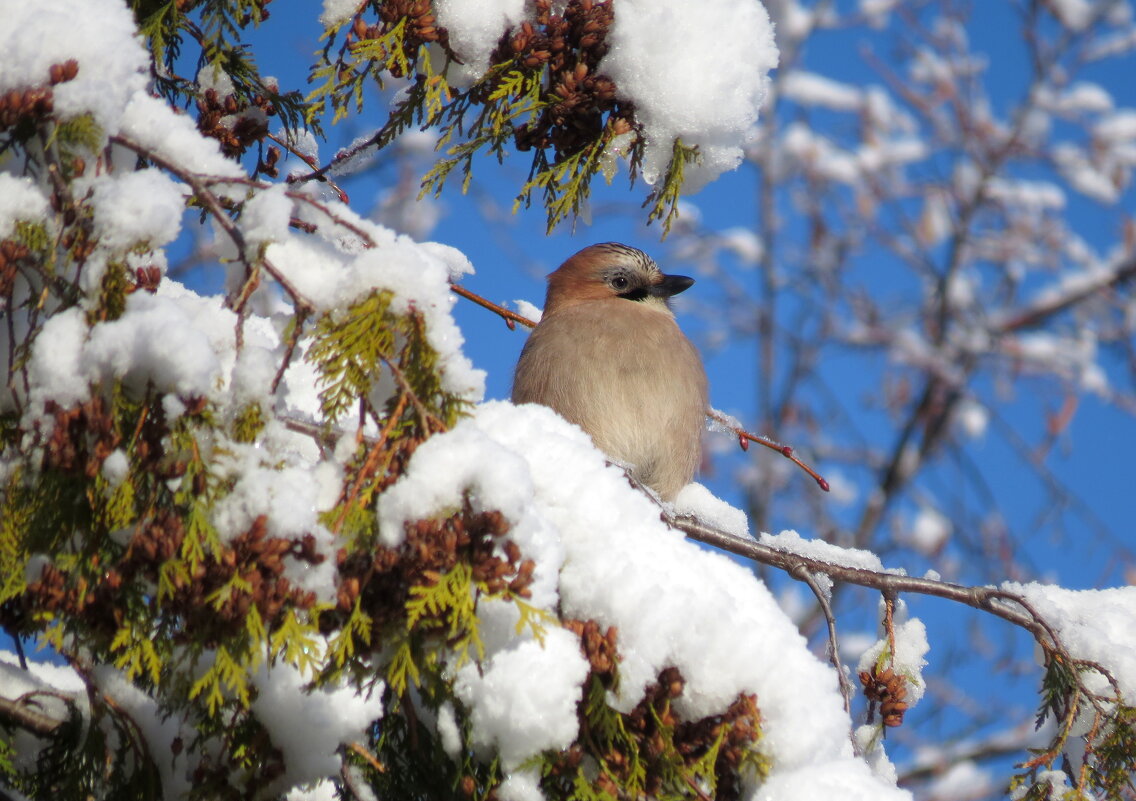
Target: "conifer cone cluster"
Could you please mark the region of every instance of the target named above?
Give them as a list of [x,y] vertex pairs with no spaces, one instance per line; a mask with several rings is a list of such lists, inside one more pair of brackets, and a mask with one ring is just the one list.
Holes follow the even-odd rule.
[[878,707],[884,725],[890,727],[902,726],[904,714],[908,708],[906,701],[907,692],[905,679],[896,673],[889,667],[882,670],[877,665],[870,671],[861,671],[858,676],[863,687],[865,696],[869,702],[868,722],[871,722]]
[[[297,540],[268,536],[265,517],[258,517],[249,529],[217,552],[197,562],[191,569],[170,571],[166,577],[172,589],[161,602],[161,617],[179,622],[166,632],[175,642],[192,640],[212,648],[245,630],[248,612],[255,606],[268,631],[273,631],[285,608],[308,609],[317,601],[313,594],[296,588],[284,576],[286,556],[315,566],[324,560],[316,551],[314,538],[309,534]],[[49,612],[80,620],[92,631],[111,637],[123,622],[124,606],[122,594],[125,588],[161,585],[163,565],[180,556],[186,533],[180,516],[164,509],[139,528],[116,563],[103,563],[98,555],[92,557],[93,571],[66,571],[49,562],[22,595],[6,603],[0,617],[5,624],[29,620],[37,613]],[[214,598],[228,588],[228,595],[219,604]]]
[[[230,542],[209,546],[199,542],[200,559],[186,558],[184,510],[165,507],[138,508],[136,520],[121,532],[127,542],[102,530],[100,493],[95,493],[91,509],[65,507],[48,512],[59,517],[58,528],[85,530],[84,558],[70,565],[48,563],[28,576],[25,592],[5,602],[0,610],[0,624],[18,633],[44,612],[79,620],[87,630],[109,640],[124,623],[126,610],[133,603],[148,607],[155,621],[178,621],[169,634],[176,640],[194,639],[212,647],[245,631],[249,611],[255,607],[267,631],[274,631],[286,609],[310,609],[316,602],[314,594],[296,588],[285,576],[287,559],[314,566],[324,560],[311,533],[294,539],[270,536],[263,515]],[[44,408],[53,418],[48,433],[35,430],[43,451],[43,471],[62,487],[98,477],[109,455],[128,446],[135,470],[118,480],[129,483],[130,491],[125,497],[139,502],[153,498],[154,487],[184,477],[188,469],[187,456],[170,452],[170,432],[160,402],[143,407],[138,421],[128,424],[132,433],[128,445],[109,399],[96,391],[89,400],[66,409],[49,400]],[[207,404],[203,397],[184,399],[186,416],[203,415]],[[204,470],[193,473],[192,490],[197,496],[206,491]],[[181,562],[178,568],[169,570],[171,561]],[[161,586],[164,590],[156,595],[150,589]]]
[[49,69],[49,85],[30,87],[23,89],[13,89],[0,96],[0,134],[17,127],[24,123],[35,123],[49,116],[54,111],[54,95],[52,87],[74,79],[78,75],[79,67],[77,60],[71,59],[64,62],[51,65]]
[[[592,701],[584,700],[579,706],[580,738],[571,748],[558,754],[546,773],[546,782],[557,784],[565,792],[574,792],[585,753],[582,743],[589,744],[602,767],[591,780],[595,794],[618,798],[626,797],[629,785],[647,797],[684,795],[689,788],[681,777],[684,770],[689,781],[695,767],[712,749],[718,748],[714,766],[714,798],[729,801],[742,797],[743,779],[748,767],[761,771],[754,749],[761,736],[761,717],[754,694],[740,694],[723,714],[694,721],[681,720],[671,705],[684,693],[685,680],[678,668],[671,666],[660,672],[656,681],[645,689],[643,699],[626,715],[611,709],[597,714]],[[565,620],[565,627],[581,636],[581,647],[593,668],[589,681],[608,686],[604,672],[610,665],[613,675],[619,658],[615,650],[616,631],[612,627],[603,632],[595,621]],[[617,715],[621,720],[613,723],[604,716]]]
[[[550,0],[534,0],[532,18],[504,34],[490,57],[490,64],[507,66],[497,74],[503,80],[512,69],[541,74],[541,113],[534,119],[516,127],[513,140],[520,151],[553,147],[557,161],[579,152],[607,132],[613,136],[632,131],[632,105],[617,100],[615,82],[597,70],[608,49],[606,38],[614,17],[612,0],[569,0],[564,4],[555,4]],[[461,61],[450,47],[447,29],[438,25],[429,0],[385,0],[378,5],[378,20],[371,24],[359,13],[348,31],[348,48],[358,48],[358,44],[386,37],[400,24],[406,26],[398,44],[402,51],[400,59],[388,59],[385,67],[394,77],[405,77],[402,62],[413,72],[421,45],[438,44],[452,61]],[[498,83],[491,79],[473,90],[472,98],[479,104],[487,104]]]
[[[424,44],[437,43],[453,58],[449,47],[447,30],[437,25],[430,0],[385,0],[379,7],[379,20],[377,24],[368,25],[361,15],[355,17],[349,33],[350,39],[362,42],[382,38],[398,25],[401,20],[406,19],[405,32],[401,42],[402,56],[406,62],[413,64],[420,46]],[[391,74],[395,77],[405,77],[396,62],[392,62]]]
[[349,554],[342,548],[338,556],[340,583],[336,609],[324,614],[320,620],[321,630],[328,632],[341,626],[357,601],[373,621],[372,642],[381,643],[388,625],[403,619],[411,587],[432,586],[461,561],[471,565],[473,581],[482,584],[490,594],[507,592],[523,598],[529,597],[536,562],[523,558],[519,546],[504,537],[509,531],[509,522],[497,511],[474,512],[467,502],[459,513],[443,519],[417,521],[406,526],[404,542],[396,548],[364,548]]
[[[276,115],[277,109],[269,99],[258,93],[249,100],[239,98],[234,94],[221,95],[215,88],[207,88],[196,100],[198,115],[197,127],[202,134],[215,139],[220,143],[222,152],[227,156],[237,158],[243,155],[252,145],[261,143],[268,133],[268,118]],[[280,152],[270,153],[266,162],[270,161],[269,167],[274,168]]]
[[615,82],[598,72],[598,66],[608,49],[606,38],[614,17],[612,3],[592,0],[569,0],[562,14],[553,13],[551,0],[537,0],[535,22],[525,22],[514,32],[504,38],[492,57],[494,64],[511,60],[525,69],[549,69],[541,101],[550,102],[537,119],[515,129],[515,144],[520,151],[553,146],[558,159],[570,156],[601,136],[605,125],[610,125],[614,136],[631,130],[632,108],[617,100]]
[[595,620],[564,619],[563,623],[564,627],[579,636],[582,651],[590,666],[592,674],[597,676],[608,689],[614,685],[616,669],[619,658],[617,647],[618,631],[613,625],[603,631]]
[[89,480],[97,475],[104,461],[120,445],[121,437],[115,430],[115,425],[107,403],[100,395],[95,394],[90,401],[65,409],[53,400],[48,400],[45,405],[45,412],[54,417],[54,424],[44,450],[44,468],[68,474],[80,473]]

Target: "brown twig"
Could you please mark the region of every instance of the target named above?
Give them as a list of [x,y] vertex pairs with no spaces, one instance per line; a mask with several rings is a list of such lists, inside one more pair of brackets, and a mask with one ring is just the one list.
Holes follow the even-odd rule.
[[451,289],[455,294],[472,301],[501,316],[510,330],[515,330],[516,322],[530,328],[535,327],[537,323],[532,320],[484,298],[457,284],[451,284]]
[[303,159],[313,167],[313,172],[307,175],[294,177],[292,183],[300,183],[314,180],[327,181],[326,175],[330,171],[341,164],[350,160],[369,148],[377,144],[383,131],[378,131],[372,136],[345,149],[338,151],[328,164],[321,167],[316,166],[307,159]]
[[1099,279],[1088,283],[1079,289],[1065,294],[1058,293],[1051,297],[1046,298],[1018,311],[998,326],[997,330],[1001,333],[1009,333],[1036,326],[1056,314],[1074,306],[1108,289],[1114,288],[1127,281],[1136,278],[1136,254],[1129,253],[1125,261],[1119,264],[1113,271],[1102,274]]
[[[37,694],[57,695],[52,693],[31,692],[14,699],[0,697],[0,719],[39,736],[46,737],[50,735],[61,725],[63,721],[31,708],[31,698]],[[64,699],[69,703],[71,699]]]
[[[1047,661],[1057,659],[1071,667],[1077,687],[1077,698],[1083,697],[1098,710],[1106,709],[1101,696],[1090,689],[1081,677],[1083,671],[1095,672],[1107,679],[1116,699],[1121,697],[1119,685],[1109,671],[1098,663],[1074,657],[1063,644],[1055,630],[1024,596],[991,586],[966,586],[938,580],[836,564],[795,552],[774,548],[751,539],[731,534],[687,516],[676,516],[665,511],[662,518],[670,525],[684,532],[693,539],[754,561],[780,569],[801,580],[807,574],[822,573],[834,580],[874,589],[893,599],[903,592],[938,597],[988,612],[1029,632],[1045,653]],[[894,660],[895,645],[893,632],[888,638]]]
[[830,659],[836,671],[841,692],[844,702],[844,709],[847,714],[851,709],[851,701],[855,694],[855,690],[848,678],[840,658],[835,618],[828,597],[828,593],[821,587],[814,574],[802,566],[789,572],[792,577],[804,582],[813,592],[826,620],[828,631],[828,647]]
[[405,390],[400,393],[398,403],[386,422],[377,439],[373,444],[363,465],[360,470],[356,480],[349,491],[345,493],[342,510],[332,529],[333,533],[338,534],[341,530],[351,505],[355,502],[364,482],[370,477],[378,462],[388,438],[394,427],[401,418],[407,402],[409,393]]
[[[303,161],[314,171],[313,175],[321,169],[313,157],[300,151],[289,141],[280,138],[270,132],[267,137],[278,144],[290,153]],[[337,195],[340,201],[346,204],[350,201],[347,193],[322,172],[317,178],[327,184]],[[292,182],[310,180],[310,177],[302,176]]]
[[347,747],[352,751],[359,755],[380,773],[386,773],[386,766],[374,755],[361,744],[357,742],[353,742]]
[[708,417],[731,431],[738,437],[740,447],[747,451],[749,442],[754,442],[778,453],[787,458],[812,477],[823,491],[828,492],[830,487],[826,479],[796,456],[792,447],[778,443],[768,438],[750,433],[737,425],[721,412],[712,409],[707,412]]
[[894,619],[894,612],[896,599],[896,595],[885,590],[884,593],[884,601],[885,609],[884,622],[890,657],[889,660],[889,666],[894,668],[896,660],[896,645]]
[[777,549],[754,540],[733,535],[689,517],[665,516],[668,523],[694,539],[759,563],[780,569],[796,577],[801,570],[827,575],[834,580],[896,594],[904,592],[933,596],[955,601],[988,612],[1028,631],[1040,642],[1050,640],[1050,630],[1039,623],[1029,611],[1028,603],[1020,596],[992,587],[967,586],[929,579],[836,564],[789,551]]
[[111,141],[131,150],[181,179],[189,185],[195,196],[199,198],[215,221],[229,237],[237,249],[241,261],[248,267],[258,260],[265,271],[269,273],[292,299],[294,306],[298,309],[311,310],[313,306],[282,272],[278,270],[267,258],[254,259],[249,256],[249,247],[243,233],[230,217],[220,200],[208,185],[211,180],[250,185],[261,189],[263,185],[245,180],[225,178],[210,179],[193,172],[167,159],[128,136],[117,134],[111,137]]
[[275,394],[293,358],[300,339],[304,324],[309,313],[307,309],[297,308],[294,325],[288,339],[284,356],[273,379],[270,389],[271,394]]

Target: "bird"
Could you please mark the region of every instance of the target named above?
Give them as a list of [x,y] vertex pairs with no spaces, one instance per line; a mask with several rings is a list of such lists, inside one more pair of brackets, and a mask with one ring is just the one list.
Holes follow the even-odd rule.
[[543,315],[525,343],[515,369],[511,397],[514,404],[535,403],[549,407],[583,429],[609,458],[627,467],[631,476],[669,502],[692,480],[701,460],[701,434],[709,404],[707,378],[698,350],[681,331],[670,308],[670,299],[695,283],[688,276],[664,274],[654,260],[639,249],[612,242],[592,245],[574,254],[549,275]]

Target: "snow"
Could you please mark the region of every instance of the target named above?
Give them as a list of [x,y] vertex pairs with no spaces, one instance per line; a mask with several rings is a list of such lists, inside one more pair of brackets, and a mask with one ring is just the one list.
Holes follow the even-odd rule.
[[965,760],[950,766],[943,774],[936,777],[925,788],[926,798],[934,799],[981,798],[1000,793],[1002,789],[999,779],[992,775],[991,771],[980,766],[972,760]]
[[293,200],[288,196],[286,185],[277,184],[257,193],[245,204],[241,217],[241,227],[245,240],[254,251],[264,244],[285,240],[289,234],[289,223],[293,213]]
[[[151,384],[157,391],[187,397],[211,395],[221,375],[220,360],[205,331],[183,306],[169,297],[139,292],[128,297],[127,312],[121,318],[93,327],[78,359],[83,369],[77,374],[93,381],[119,379],[140,398]],[[36,355],[41,352],[37,339]],[[68,379],[64,376],[58,376],[60,382]]]
[[1108,389],[1107,376],[1096,362],[1097,356],[1097,342],[1095,334],[1090,330],[1082,329],[1073,336],[1065,336],[1045,331],[1037,331],[1022,334],[1006,341],[1004,347],[1009,355],[1022,362],[1023,366],[1034,370],[1050,372],[1078,383],[1083,390],[1104,395]]
[[805,539],[795,531],[785,531],[777,534],[762,533],[759,538],[760,543],[778,550],[799,555],[812,559],[840,566],[877,571],[883,571],[883,566],[878,556],[869,551],[842,547],[817,539]]
[[180,220],[185,207],[185,190],[158,169],[144,169],[132,172],[121,172],[101,177],[94,185],[95,224],[103,247],[115,250],[126,249],[138,244],[154,247],[164,246],[176,238],[180,230]]
[[874,173],[923,160],[927,155],[927,146],[922,140],[908,136],[900,136],[877,143],[861,145],[854,150],[847,150],[825,137],[818,134],[804,123],[796,122],[786,127],[782,140],[783,152],[794,162],[804,168],[830,180],[851,186],[859,186],[864,178]]
[[976,400],[968,398],[959,402],[956,408],[953,422],[968,436],[975,439],[980,438],[985,434],[989,421],[989,412],[985,406]]
[[376,246],[356,253],[351,246],[310,237],[293,236],[267,245],[265,256],[313,307],[320,311],[346,308],[376,289],[392,291],[391,311],[402,315],[412,309],[423,315],[428,342],[439,354],[444,389],[472,400],[479,400],[484,394],[485,373],[473,367],[461,350],[464,339],[449,313],[457,298],[450,290],[451,276],[469,272],[472,268],[467,259],[458,257],[453,249],[437,244],[424,247],[410,239],[351,215],[347,209],[336,209],[338,213],[368,233]]
[[547,630],[542,641],[524,639],[498,651],[481,664],[467,663],[458,673],[454,687],[455,695],[470,708],[474,747],[495,748],[506,771],[514,771],[527,759],[545,750],[562,750],[570,746],[578,734],[577,705],[582,699],[582,686],[590,668],[580,651],[578,639],[565,628]]
[[1049,6],[1054,14],[1062,24],[1075,31],[1079,31],[1089,24],[1096,12],[1094,5],[1090,0],[1050,0]]
[[436,727],[444,752],[452,759],[457,760],[460,756],[462,748],[461,735],[453,705],[450,701],[444,701],[439,708],[436,719]]
[[1105,204],[1111,204],[1119,199],[1121,190],[1113,176],[1078,147],[1068,143],[1057,144],[1053,151],[1054,160],[1060,173],[1069,183],[1072,188],[1086,196]]
[[0,172],[0,239],[8,238],[13,232],[17,221],[34,222],[43,220],[48,211],[48,201],[30,178],[23,178]]
[[79,65],[75,79],[52,86],[54,112],[65,119],[89,113],[104,131],[113,131],[123,110],[134,93],[145,92],[149,77],[149,56],[135,32],[134,16],[121,0],[87,0],[81,3],[28,3],[21,0],[0,0],[0,53],[4,53],[4,69],[0,71],[0,93],[48,84],[50,66],[74,59]]
[[718,498],[704,485],[694,482],[681,490],[674,500],[674,510],[676,514],[690,516],[703,523],[739,537],[750,537],[748,521],[745,513]]
[[1101,139],[1113,141],[1136,140],[1136,110],[1126,108],[1115,111],[1102,118],[1094,128],[1094,134]]
[[923,696],[926,688],[921,671],[927,664],[925,657],[930,648],[927,638],[925,626],[921,620],[908,617],[907,604],[902,598],[896,602],[893,615],[895,651],[890,653],[890,642],[883,625],[884,617],[884,602],[881,598],[879,602],[879,615],[881,622],[878,641],[861,655],[856,671],[871,671],[875,666],[880,665],[905,678],[907,694],[905,698],[909,708],[914,707]]
[[878,25],[883,25],[886,21],[888,14],[898,6],[901,0],[860,0],[859,4],[860,12],[870,19],[873,24]]
[[[463,493],[467,493],[474,511],[498,510],[512,523],[521,522],[526,502],[532,491],[531,481],[523,459],[489,439],[477,427],[460,425],[445,436],[431,438],[416,451],[413,469],[383,495],[378,517],[381,541],[390,548],[404,541],[404,523],[426,518],[459,505]],[[484,461],[473,461],[468,458],[469,453],[479,453]]]
[[768,72],[777,65],[778,55],[769,18],[763,5],[747,0],[705,0],[694,5],[683,0],[619,0],[607,39],[610,49],[597,69],[615,80],[619,97],[636,105],[636,119],[643,125],[646,144],[643,165],[643,177],[651,184],[661,179],[671,157],[673,141],[680,137],[686,146],[698,145],[702,163],[686,166],[684,190],[691,193],[742,161],[742,149],[756,120],[767,90]]
[[456,70],[459,84],[472,83],[482,76],[489,67],[489,57],[504,33],[521,22],[525,17],[525,0],[435,0],[433,6],[437,24],[447,29],[450,45],[461,59],[462,65],[454,65],[450,68]]
[[113,486],[118,486],[125,479],[129,472],[129,462],[124,451],[120,448],[112,452],[104,461],[100,469],[102,475]]
[[336,596],[334,557],[337,544],[330,532],[319,522],[319,514],[332,508],[339,499],[343,478],[337,466],[325,462],[314,469],[305,464],[285,467],[259,464],[262,454],[258,447],[229,445],[229,453],[220,455],[218,476],[234,483],[231,491],[213,507],[212,520],[222,542],[228,543],[251,528],[258,517],[265,516],[268,536],[300,542],[308,534],[314,538],[317,552],[324,556],[324,562],[313,566],[285,554],[285,577],[304,590],[314,592],[319,600],[333,602]]
[[1086,112],[1095,113],[1111,111],[1114,106],[1113,98],[1107,90],[1098,84],[1086,81],[1077,81],[1058,93],[1045,89],[1039,90],[1039,106],[1058,114],[1074,116]]
[[[1125,705],[1136,705],[1136,645],[1133,641],[1133,611],[1136,607],[1136,587],[1124,587],[1099,590],[1072,590],[1047,584],[1006,582],[1001,585],[1002,590],[1024,596],[1036,612],[1044,618],[1075,658],[1096,662],[1109,671],[1119,684]],[[1108,692],[1107,685],[1098,680],[1096,690]]]
[[[74,669],[31,659],[26,660],[27,670],[22,669],[17,654],[0,649],[0,698],[14,700],[35,693],[29,700],[35,703],[34,711],[54,719],[62,720],[68,717],[68,702],[73,703],[81,714],[89,714],[85,683]],[[13,764],[19,770],[34,770],[36,756],[46,742],[16,727],[11,727],[4,735],[13,749]]]
[[[116,126],[119,132],[156,155],[189,171],[201,175],[243,180],[247,177],[240,165],[221,154],[219,141],[199,135],[192,117],[176,112],[166,102],[140,91],[131,97]],[[127,163],[133,159],[133,153],[123,156]],[[236,196],[243,199],[243,191]]]
[[138,727],[151,754],[162,755],[154,760],[160,774],[164,794],[170,798],[186,797],[193,787],[186,772],[186,751],[179,753],[173,746],[178,737],[184,742],[192,742],[193,730],[183,724],[179,716],[164,716],[155,699],[141,690],[119,671],[108,665],[95,665],[91,673],[92,684],[105,696],[109,696],[114,702]]
[[534,323],[538,323],[543,315],[543,310],[539,307],[527,300],[521,299],[517,299],[513,301],[516,312]]
[[[664,667],[677,666],[687,682],[675,709],[689,720],[723,712],[740,692],[756,692],[764,721],[763,741],[774,763],[775,785],[788,795],[813,787],[819,770],[869,797],[907,797],[875,780],[864,763],[851,757],[849,726],[831,669],[810,653],[803,639],[752,572],[719,554],[702,549],[662,523],[654,502],[628,485],[621,471],[605,462],[581,430],[543,407],[490,401],[449,432],[434,437],[417,449],[405,475],[383,495],[379,502],[385,541],[401,537],[402,521],[456,507],[465,493],[475,508],[499,508],[514,526],[509,535],[527,556],[537,560],[545,586],[532,600],[566,615],[617,628],[622,659],[618,689],[609,699],[619,710],[630,711]],[[459,696],[472,711],[474,742],[500,746],[505,764],[515,766],[550,743],[571,740],[576,726],[571,700],[577,698],[584,667],[571,655],[567,635],[548,632],[544,649],[528,636],[496,625],[495,643],[487,644],[488,666],[481,677],[471,665],[461,670]],[[523,717],[506,713],[512,709],[542,709],[542,736]],[[774,677],[788,674],[812,689],[807,697],[788,689]],[[731,632],[747,631],[741,640]]]
[[367,694],[349,686],[324,687],[310,692],[306,687],[309,679],[289,665],[279,663],[271,667],[262,667],[255,679],[258,691],[252,703],[252,711],[271,733],[273,744],[283,752],[287,773],[276,781],[280,789],[338,774],[340,761],[336,751],[340,745],[365,739],[365,733],[372,723],[383,716],[381,681]]
[[1061,210],[1065,205],[1065,195],[1061,188],[1052,182],[1042,181],[991,179],[986,183],[988,196],[1007,205],[1030,207],[1040,209]]
[[922,506],[916,515],[909,529],[902,538],[923,554],[932,555],[938,552],[946,542],[951,533],[952,527],[949,519],[935,509],[928,506]]
[[[82,311],[76,308],[56,314],[45,323],[34,345],[28,367],[30,390],[28,400],[40,409],[50,398],[64,408],[86,399],[88,390],[84,382],[74,380],[83,374],[81,357],[86,335],[86,325]],[[5,411],[12,409],[6,405]]]
[[421,250],[440,261],[446,268],[449,282],[458,282],[465,276],[474,274],[475,270],[473,264],[467,256],[456,248],[437,242],[423,242],[418,246]]
[[758,264],[764,252],[764,247],[761,239],[756,232],[749,228],[741,227],[730,227],[720,232],[719,236],[722,242],[723,248],[735,254],[741,263],[745,266],[752,266]]
[[323,5],[319,20],[325,28],[333,29],[347,22],[356,12],[361,4],[360,0],[323,0]]
[[525,771],[512,772],[502,783],[497,790],[497,797],[502,801],[544,801],[545,797],[539,787],[539,775],[534,771]]

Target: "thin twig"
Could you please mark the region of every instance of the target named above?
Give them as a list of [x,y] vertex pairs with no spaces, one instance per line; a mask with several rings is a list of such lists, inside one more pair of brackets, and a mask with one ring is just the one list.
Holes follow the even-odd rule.
[[835,618],[827,594],[816,579],[812,572],[802,566],[790,571],[791,576],[807,584],[814,594],[827,622],[828,632],[828,649],[830,653],[830,659],[836,671],[846,714],[851,712],[851,701],[856,691],[848,679],[840,657]]
[[689,517],[668,515],[666,521],[696,540],[749,559],[790,573],[802,569],[827,575],[835,580],[881,591],[904,592],[933,596],[955,601],[993,614],[1028,631],[1040,640],[1049,638],[1048,632],[1026,611],[1028,604],[1025,599],[1008,592],[991,587],[967,586],[911,576],[834,564],[815,558],[765,545],[754,540],[733,535]]
[[293,178],[292,183],[300,183],[314,180],[325,181],[327,173],[341,164],[348,161],[374,145],[379,141],[382,131],[380,130],[367,139],[352,145],[336,153],[328,164],[322,167],[315,167],[311,173]]
[[740,445],[744,450],[748,448],[748,443],[753,442],[774,451],[787,458],[812,477],[823,491],[828,492],[830,487],[827,481],[816,471],[797,457],[792,447],[778,443],[768,438],[750,433],[737,425],[722,413],[712,409],[707,412],[707,417],[725,427],[738,436]]
[[[267,137],[278,144],[290,153],[303,161],[317,173],[321,168],[313,157],[302,152],[289,141],[268,133]],[[347,193],[333,181],[324,174],[320,174],[319,179],[335,191],[340,201],[346,204],[350,201]],[[311,176],[301,176],[289,182],[311,180]]]
[[342,510],[332,529],[333,533],[338,534],[341,530],[351,505],[355,502],[364,483],[372,474],[392,430],[402,416],[407,402],[409,393],[405,390],[400,393],[397,405],[390,415],[379,436],[372,446],[364,463],[353,485],[344,497]]
[[[186,182],[194,193],[205,205],[208,212],[229,237],[238,251],[241,261],[248,267],[258,260],[249,257],[249,247],[243,233],[229,216],[217,195],[207,186],[210,179],[188,170],[156,153],[151,149],[127,136],[117,134],[111,137],[111,141],[133,151]],[[268,259],[261,256],[259,262],[265,271],[269,273],[292,299],[296,309],[312,309],[312,305],[282,272],[278,270]],[[259,187],[256,183],[223,178],[217,180]]]
[[519,323],[531,329],[538,324],[532,320],[484,298],[457,284],[451,284],[451,290],[456,294],[478,304],[502,317],[510,330],[515,330],[515,324]]
[[[50,736],[63,721],[31,708],[31,697],[42,693],[31,692],[14,699],[0,697],[0,719],[42,737]],[[54,696],[54,693],[46,693]],[[70,699],[65,699],[70,703]]]

